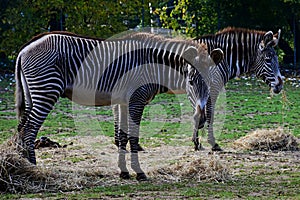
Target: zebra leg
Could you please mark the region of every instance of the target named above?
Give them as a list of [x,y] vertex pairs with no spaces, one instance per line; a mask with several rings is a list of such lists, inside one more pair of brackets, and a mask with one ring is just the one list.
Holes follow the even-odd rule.
[[36,161],[34,149],[34,143],[38,130],[40,126],[37,124],[32,123],[32,120],[28,117],[26,117],[26,120],[24,117],[22,121],[25,122],[24,125],[20,123],[18,127],[18,134],[14,136],[13,141],[17,145],[16,147],[18,152],[21,153],[22,157],[26,158],[31,163],[35,165],[36,165]]
[[114,144],[118,147],[120,146],[119,137],[119,105],[113,105],[112,110],[113,108],[114,122]]
[[216,101],[217,98],[214,98],[210,96],[208,100],[207,106],[208,126],[208,142],[212,147],[212,151],[222,151],[221,147],[217,144],[215,140],[213,128],[214,116],[214,112]]
[[[29,160],[32,164],[36,165],[36,159],[34,149],[34,144],[38,131],[42,125],[47,116],[52,109],[54,104],[56,103],[59,96],[57,92],[53,92],[49,91],[43,93],[43,96],[38,96],[38,91],[36,95],[35,92],[36,90],[32,92],[31,101],[32,99],[32,107],[25,108],[25,112],[19,124],[18,129],[18,133],[14,141],[19,145],[18,148],[22,152],[23,156]],[[46,90],[41,89],[42,92]]]
[[[128,114],[128,106],[124,105],[117,105],[118,120],[117,129],[117,138],[116,137],[114,138],[118,141],[119,147],[119,156],[118,165],[121,171],[120,178],[125,179],[129,179],[130,177],[129,172],[126,166],[125,156],[127,152],[126,148],[128,141],[128,137],[127,133],[128,127],[128,118],[127,120]],[[122,130],[126,130],[126,132],[124,131]]]
[[139,181],[143,181],[147,180],[147,177],[143,171],[140,166],[138,155],[139,143],[139,133],[140,123],[142,116],[144,108],[146,104],[140,101],[129,102],[129,112],[130,116],[128,119],[128,123],[129,127],[128,132],[130,145],[131,153],[131,168],[135,171],[137,175],[136,179]]
[[[125,130],[128,130],[127,121],[127,107],[125,111],[124,107],[123,110],[121,105],[113,105],[114,124],[114,125],[114,131],[115,145],[118,147],[120,147],[120,135],[125,136],[125,134],[127,138],[127,133],[123,131]],[[138,151],[144,151],[144,150],[139,143],[138,147]]]

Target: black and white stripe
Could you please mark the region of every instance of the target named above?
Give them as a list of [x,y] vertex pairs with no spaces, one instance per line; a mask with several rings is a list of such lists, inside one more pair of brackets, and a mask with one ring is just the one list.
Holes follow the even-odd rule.
[[[121,170],[121,177],[128,178],[129,174],[126,166],[124,150],[129,139],[132,156],[131,168],[138,174],[137,179],[142,180],[147,178],[139,165],[138,156],[139,125],[144,107],[150,101],[159,93],[186,90],[187,79],[190,68],[200,73],[203,68],[207,68],[215,64],[204,60],[209,59],[207,52],[202,45],[198,45],[197,42],[166,39],[154,37],[150,40],[134,39],[121,39],[106,41],[74,35],[70,33],[57,32],[39,35],[24,46],[18,55],[16,67],[16,104],[18,115],[20,119],[17,138],[30,162],[35,164],[34,141],[39,129],[59,97],[66,97],[77,103],[84,105],[99,106],[119,104],[123,114],[120,115],[121,125],[125,129],[124,134],[120,134],[119,166]],[[207,102],[208,88],[199,74],[194,80],[199,82],[189,89],[193,94],[195,104],[197,108],[197,102]]]
[[[216,142],[213,132],[214,110],[217,98],[221,90],[230,79],[237,77],[241,74],[247,73],[252,71],[255,72],[256,76],[262,78],[267,83],[274,93],[279,93],[283,86],[282,77],[279,70],[279,65],[276,53],[274,48],[278,43],[280,35],[280,31],[275,36],[271,31],[267,32],[237,28],[227,28],[213,35],[209,35],[196,38],[197,42],[206,44],[209,52],[213,49],[218,48],[222,49],[224,53],[224,59],[217,67],[212,69],[209,76],[211,81],[210,86],[210,93],[207,108],[208,132],[208,141],[211,145],[213,150],[222,150]],[[201,148],[198,138],[198,133],[194,134],[195,149]]]

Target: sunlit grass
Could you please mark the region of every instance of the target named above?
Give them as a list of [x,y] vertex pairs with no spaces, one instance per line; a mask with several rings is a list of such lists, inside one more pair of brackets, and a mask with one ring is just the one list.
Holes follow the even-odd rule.
[[[281,94],[277,95],[271,95],[266,85],[262,82],[255,79],[242,79],[231,81],[226,87],[226,91],[223,95],[216,109],[216,115],[215,134],[218,140],[233,140],[245,135],[249,132],[259,128],[276,128],[280,126],[290,130],[298,137],[300,134],[299,123],[298,119],[300,115],[300,100],[299,102],[300,90],[293,83],[287,82],[285,86],[285,97]],[[153,144],[151,138],[161,139],[162,143],[175,145],[176,141],[185,138],[189,143],[192,133],[192,109],[185,95],[174,95],[162,94],[156,96],[152,102],[145,108],[140,128],[141,141],[147,145]],[[111,106],[99,107],[87,107],[74,104],[67,99],[61,98],[47,118],[39,132],[38,137],[43,135],[54,137],[68,137],[80,134],[94,135],[101,134],[112,137],[114,133],[113,116]],[[0,125],[1,137],[0,141],[4,141],[8,138],[16,131],[17,123],[14,108],[13,81],[9,78],[1,81],[0,84],[1,101],[0,106],[0,117],[1,121]]]
[[[284,171],[285,165],[279,170],[271,170],[266,173],[251,175],[243,163],[237,163],[232,169],[240,169],[234,180],[223,183],[216,183],[206,182],[202,183],[192,182],[164,183],[149,182],[145,183],[104,186],[73,192],[60,194],[52,193],[23,195],[24,198],[57,198],[80,199],[99,198],[103,196],[121,198],[135,197],[136,193],[139,198],[144,195],[164,197],[173,196],[180,198],[219,198],[223,199],[242,198],[259,199],[264,196],[270,199],[278,199],[278,197],[293,199],[299,198],[299,168],[292,171]],[[263,128],[276,128],[280,126],[291,131],[295,136],[300,137],[299,123],[300,109],[300,91],[295,85],[288,82],[285,86],[285,93],[272,96],[265,84],[255,79],[241,79],[232,81],[226,86],[226,91],[219,100],[216,111],[215,135],[219,144],[225,145],[256,129]],[[140,130],[140,143],[147,148],[152,148],[164,145],[171,145],[176,146],[181,145],[192,146],[192,125],[191,121],[192,109],[185,95],[171,95],[163,94],[158,96],[145,108]],[[94,108],[75,105],[68,100],[61,98],[47,118],[37,137],[47,136],[59,142],[66,138],[81,136],[95,136],[100,134],[111,137],[112,142],[114,134],[113,115],[110,106]],[[1,132],[0,143],[2,143],[16,132],[17,122],[14,109],[13,85],[8,80],[0,82],[0,134]],[[262,171],[269,166],[262,165],[252,166],[251,171]],[[69,162],[78,163],[85,159],[82,157],[69,157]],[[4,199],[16,199],[21,195],[4,195]],[[44,153],[41,158],[51,158],[52,154]],[[109,141],[104,144],[96,143],[90,145],[106,145]],[[80,148],[77,146],[70,146],[70,148]]]

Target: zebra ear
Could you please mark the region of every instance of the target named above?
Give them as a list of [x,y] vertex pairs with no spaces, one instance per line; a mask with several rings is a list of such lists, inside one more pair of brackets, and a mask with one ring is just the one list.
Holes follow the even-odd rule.
[[196,47],[192,46],[189,46],[183,53],[182,57],[189,63],[193,65],[194,65],[198,55],[198,51]]
[[271,42],[273,41],[273,33],[272,31],[268,31],[263,37],[263,39],[259,45],[259,48],[262,52],[270,43]]
[[273,38],[274,43],[273,47],[277,46],[278,45],[281,34],[281,28],[280,30],[279,28],[278,33],[275,34]]
[[224,57],[224,53],[223,52],[220,48],[215,48],[217,49],[213,49],[210,54],[211,59],[213,60],[216,65],[217,65],[222,61]]
[[268,31],[267,34],[266,32],[263,38],[263,41],[265,45],[266,45],[273,40],[273,32],[272,31]]
[[264,35],[263,40],[264,47],[268,47],[273,46],[274,48],[277,44],[278,45],[280,35],[281,31],[280,28],[278,32],[278,33],[274,35],[273,36],[273,32],[271,31],[269,31]]

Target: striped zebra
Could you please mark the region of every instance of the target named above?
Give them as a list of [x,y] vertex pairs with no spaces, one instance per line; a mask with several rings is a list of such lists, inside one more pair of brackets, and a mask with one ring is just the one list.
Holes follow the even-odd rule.
[[[206,115],[208,123],[208,141],[211,146],[213,151],[218,151],[222,150],[219,145],[215,142],[215,138],[213,133],[214,111],[216,101],[220,92],[229,80],[234,78],[244,73],[254,71],[257,77],[261,77],[271,88],[274,93],[279,93],[283,87],[283,83],[279,68],[278,60],[274,48],[278,43],[280,35],[280,30],[276,36],[271,31],[267,32],[237,28],[227,28],[215,34],[203,36],[195,39],[195,41],[207,44],[209,54],[213,49],[220,48],[224,53],[224,58],[222,62],[220,62],[216,68],[209,68],[210,72],[204,77],[207,79],[206,83],[209,84],[210,91],[206,109]],[[198,130],[194,126],[192,142],[194,142],[195,150],[199,150],[203,148],[199,141]],[[118,146],[118,135],[122,132],[119,128],[118,121],[118,110],[115,106],[114,110],[115,116],[115,129],[116,143]],[[203,124],[200,123],[198,128],[203,128]],[[139,144],[139,150],[143,149]]]
[[[182,94],[187,93],[193,109],[194,109],[193,121],[194,127],[194,132],[200,128],[198,127],[203,127],[206,120],[205,106],[208,100],[204,98],[201,98],[205,101],[197,103],[200,105],[201,104],[203,105],[199,107],[196,106],[196,100],[200,99],[199,94],[203,97],[208,97],[208,90],[204,87],[194,87],[200,85],[205,85],[210,82],[210,78],[207,78],[209,74],[209,70],[214,68],[205,68],[201,69],[201,73],[194,68],[190,68],[189,74],[188,76],[189,80],[186,85],[186,87],[178,88],[166,93],[173,94]],[[127,124],[122,123],[127,117],[121,105],[113,105],[114,121],[115,143],[119,148],[120,144],[120,135],[126,137]],[[124,39],[132,39],[132,38],[144,41],[144,42],[149,43],[157,42],[157,40],[161,40],[165,39],[161,36],[145,32],[134,32],[121,37]],[[210,56],[213,59],[214,63],[219,63],[223,58],[223,52],[219,49],[215,49],[211,51]],[[201,62],[206,66],[210,66],[212,65],[205,52],[205,54],[201,56]],[[143,151],[144,149],[138,144],[138,150]],[[204,44],[198,43],[202,46]],[[198,114],[201,113],[201,115]]]
[[[209,101],[207,103],[208,140],[209,143],[214,151],[218,151],[222,150],[219,145],[215,142],[215,138],[213,133],[214,111],[217,98],[220,92],[228,81],[242,74],[250,72],[255,72],[256,76],[262,79],[271,89],[273,93],[279,93],[283,87],[283,82],[279,67],[278,59],[274,48],[278,43],[280,36],[280,29],[277,34],[273,35],[272,31],[265,32],[261,31],[230,27],[212,35],[207,35],[194,39],[200,43],[205,43],[208,47],[208,53],[215,48],[219,48],[223,50],[224,54],[224,59],[220,62],[216,68],[211,69],[210,78],[211,76]],[[193,141],[195,145],[195,150],[201,149],[202,147],[198,137],[198,130],[193,135]]]
[[[120,135],[120,143],[118,165],[121,171],[120,178],[130,178],[125,159],[126,145],[129,139],[131,154],[131,167],[137,174],[137,180],[143,180],[148,179],[140,166],[138,158],[139,124],[145,105],[151,101],[156,94],[185,89],[187,83],[194,86],[187,89],[192,98],[200,98],[194,100],[196,115],[200,118],[203,113],[204,105],[208,98],[207,92],[208,88],[200,74],[201,70],[215,65],[209,57],[206,50],[202,44],[192,41],[153,39],[150,43],[137,39],[118,39],[107,41],[75,35],[71,33],[61,32],[54,32],[38,35],[22,47],[17,58],[15,71],[16,83],[16,103],[17,115],[19,119],[18,132],[13,138],[22,154],[32,163],[37,164],[34,149],[34,144],[38,131],[59,97],[65,97],[78,104],[90,106],[120,105],[122,112],[120,116],[122,126],[126,126],[127,134]],[[211,50],[211,56],[214,61],[219,62],[222,55],[222,50]]]

